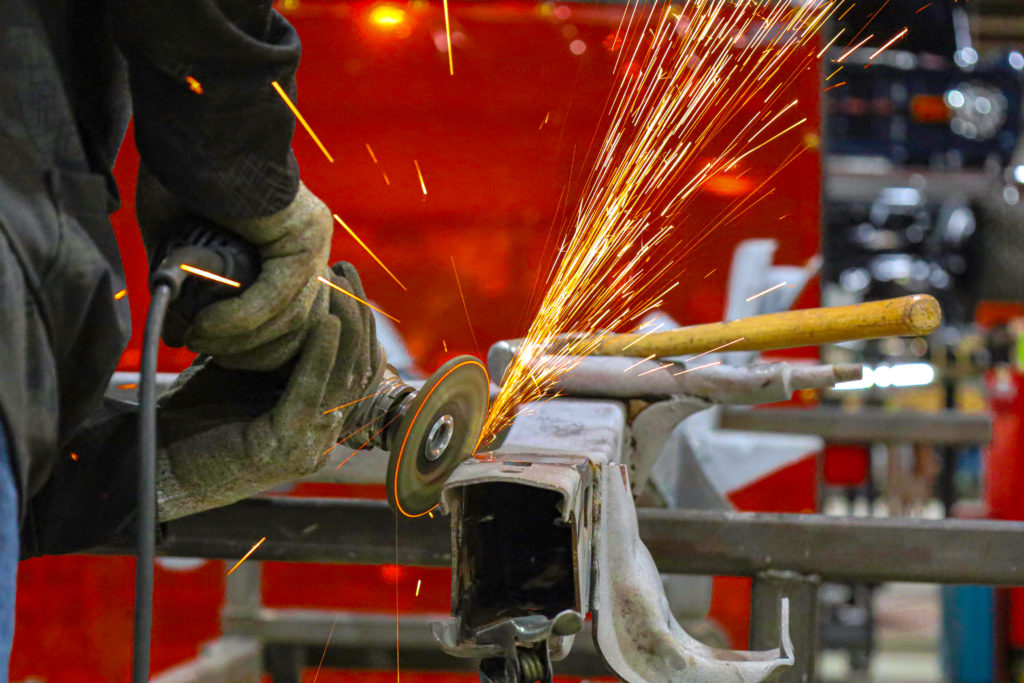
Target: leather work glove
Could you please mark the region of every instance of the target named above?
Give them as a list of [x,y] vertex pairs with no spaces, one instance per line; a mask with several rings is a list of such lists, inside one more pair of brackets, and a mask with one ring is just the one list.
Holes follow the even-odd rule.
[[[225,505],[311,473],[323,465],[357,404],[339,410],[332,409],[376,392],[385,362],[376,338],[373,318],[369,308],[313,279],[324,291],[329,312],[322,313],[312,324],[294,362],[274,372],[257,372],[225,368],[203,354],[184,372],[158,403],[158,433],[157,480],[159,520],[165,521],[210,508]],[[365,300],[358,276],[350,264],[340,263],[323,274],[336,284]]]
[[[292,204],[274,214],[256,218],[216,221],[218,225],[236,234],[257,248],[261,258],[260,273],[255,282],[241,294],[203,307],[191,322],[168,317],[163,338],[171,346],[187,345],[191,350],[216,357],[218,363],[230,368],[265,371],[279,367],[299,351],[310,324],[327,311],[328,297],[324,285],[315,279],[328,259],[333,224],[330,209],[301,183]],[[143,239],[150,254],[161,244],[197,219],[144,166],[140,164],[137,187],[136,208]]]

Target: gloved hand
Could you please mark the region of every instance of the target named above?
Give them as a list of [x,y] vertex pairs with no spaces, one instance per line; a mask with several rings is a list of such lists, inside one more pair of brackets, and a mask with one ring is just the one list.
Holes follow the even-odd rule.
[[[367,307],[317,281],[324,291],[329,310],[315,319],[288,374],[284,368],[274,372],[256,372],[228,369],[204,355],[185,371],[158,403],[158,430],[157,479],[159,518],[163,521],[230,503],[310,473],[322,466],[357,404],[338,410],[330,410],[376,392],[385,362],[376,338],[372,314]],[[351,265],[341,262],[323,274],[335,284],[365,299],[358,276]]]
[[[171,345],[186,345],[196,352],[215,356],[220,364],[230,368],[264,371],[279,367],[299,351],[310,325],[326,312],[329,298],[324,285],[315,279],[327,262],[332,231],[332,215],[324,203],[301,183],[297,195],[289,206],[270,216],[240,220],[220,220],[217,224],[235,233],[256,247],[261,257],[261,271],[256,281],[238,296],[223,300],[203,308],[187,328],[175,334],[175,322],[169,319],[164,339]],[[145,245],[151,254],[161,244],[196,218],[141,164],[137,186],[136,209]]]

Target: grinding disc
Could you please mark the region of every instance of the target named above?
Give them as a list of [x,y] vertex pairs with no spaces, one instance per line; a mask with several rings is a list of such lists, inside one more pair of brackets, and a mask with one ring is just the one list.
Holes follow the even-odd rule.
[[443,486],[454,469],[476,449],[481,433],[489,400],[489,380],[484,366],[473,356],[459,356],[448,361],[424,383],[406,409],[397,430],[389,461],[387,479],[388,500],[392,508],[408,517],[416,517],[427,513],[438,504]]

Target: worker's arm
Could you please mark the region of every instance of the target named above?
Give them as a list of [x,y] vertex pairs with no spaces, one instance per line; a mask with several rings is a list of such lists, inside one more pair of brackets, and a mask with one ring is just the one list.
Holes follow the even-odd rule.
[[150,252],[201,219],[230,230],[257,248],[262,262],[257,281],[237,297],[208,306],[184,326],[170,319],[165,340],[217,358],[225,366],[250,370],[275,369],[298,352],[310,324],[327,308],[322,286],[314,278],[327,265],[332,229],[331,211],[299,181],[297,165],[290,149],[295,117],[272,86],[275,81],[294,99],[294,76],[301,48],[293,28],[263,0],[114,0],[111,11],[116,38],[128,62],[137,144],[142,159],[137,186],[136,207],[144,240]]

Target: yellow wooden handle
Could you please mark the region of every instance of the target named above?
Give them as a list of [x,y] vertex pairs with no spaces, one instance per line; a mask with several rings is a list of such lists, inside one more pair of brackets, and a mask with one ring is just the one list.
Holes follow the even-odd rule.
[[605,340],[595,354],[643,357],[663,357],[706,352],[724,346],[723,350],[738,351],[761,351],[894,336],[915,336],[928,334],[938,328],[942,318],[941,309],[936,299],[928,295],[914,295],[847,306],[806,309],[762,315],[734,321],[690,326],[661,332],[616,335]]

